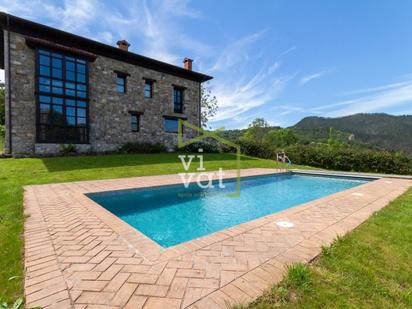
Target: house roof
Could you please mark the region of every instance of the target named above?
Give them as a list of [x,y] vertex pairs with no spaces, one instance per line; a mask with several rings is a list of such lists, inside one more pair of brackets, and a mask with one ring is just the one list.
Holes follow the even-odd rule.
[[[7,30],[9,25],[10,31],[41,40],[45,40],[53,43],[57,45],[61,45],[66,46],[74,50],[81,50],[91,54],[99,55],[158,71],[199,82],[209,81],[213,77],[197,72],[189,70],[164,62],[147,57],[128,51],[96,41],[64,31],[40,24],[2,12],[0,12],[0,26],[2,30]],[[0,32],[0,68],[4,68],[4,47],[3,31]]]

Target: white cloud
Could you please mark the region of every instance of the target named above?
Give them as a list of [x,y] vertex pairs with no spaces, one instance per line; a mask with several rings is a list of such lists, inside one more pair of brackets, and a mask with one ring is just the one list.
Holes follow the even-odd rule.
[[[113,45],[119,39],[127,39],[131,44],[131,50],[150,57],[180,65],[185,56],[195,57],[202,53],[207,54],[209,46],[192,37],[187,36],[180,27],[179,20],[185,18],[202,18],[200,13],[189,7],[188,1],[180,0],[129,1],[125,0],[104,3],[96,0],[66,0],[62,2],[52,3],[51,1],[25,0],[14,1],[0,0],[0,10],[49,25],[67,31],[71,32]],[[193,54],[186,55],[178,54],[183,49]]]
[[[219,72],[226,71],[234,66],[238,66],[241,62],[245,62],[250,59],[249,48],[261,38],[268,29],[264,29],[259,31],[243,37],[227,45],[223,50],[220,55],[217,59],[214,64],[210,69],[211,72]],[[253,56],[256,57],[256,55]]]
[[285,56],[290,53],[294,51],[294,49],[295,51],[297,47],[295,46],[291,46],[291,47],[284,51],[280,53],[279,57],[281,57]]
[[0,70],[0,83],[5,83],[5,71],[4,70]]
[[325,116],[336,117],[359,113],[378,112],[382,112],[390,108],[397,107],[401,107],[407,103],[409,107],[412,102],[412,80],[407,81],[390,84],[372,88],[364,89],[361,91],[353,91],[352,93],[358,94],[356,93],[367,94],[360,97],[347,100],[318,107],[312,110],[314,112],[322,111]]
[[299,82],[299,85],[302,86],[313,80],[321,77],[328,73],[327,72],[328,71],[324,71],[326,70],[322,71],[312,74],[302,77]]

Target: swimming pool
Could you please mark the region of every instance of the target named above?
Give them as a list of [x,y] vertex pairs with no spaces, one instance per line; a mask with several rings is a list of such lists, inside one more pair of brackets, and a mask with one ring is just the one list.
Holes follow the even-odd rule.
[[182,184],[166,186],[93,193],[86,194],[88,197],[150,238],[161,246],[166,248],[261,217],[287,209],[328,195],[364,184],[371,180],[365,179],[289,174],[280,174],[250,177],[241,179],[241,197],[229,197],[224,194],[236,191],[236,180],[223,180],[225,188],[221,189],[217,185],[212,189],[201,189],[195,183],[186,188]]

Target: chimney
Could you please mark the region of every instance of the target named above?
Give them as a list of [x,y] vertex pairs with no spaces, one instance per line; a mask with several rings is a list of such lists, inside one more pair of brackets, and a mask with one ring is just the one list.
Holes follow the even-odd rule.
[[184,58],[183,62],[184,64],[184,68],[187,70],[192,71],[192,66],[193,60],[189,58]]
[[118,48],[119,48],[125,51],[128,51],[128,49],[130,45],[126,40],[120,40],[118,41],[117,42]]

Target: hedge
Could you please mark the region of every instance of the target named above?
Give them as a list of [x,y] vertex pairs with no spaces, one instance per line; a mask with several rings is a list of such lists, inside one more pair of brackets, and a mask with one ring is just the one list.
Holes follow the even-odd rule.
[[316,167],[333,170],[379,173],[407,175],[412,175],[412,157],[404,154],[385,151],[362,149],[348,146],[336,147],[331,147],[325,144],[317,145],[293,145],[281,150],[277,150],[269,144],[252,141],[241,140],[237,142],[240,145],[242,154],[268,159],[276,160],[276,153],[284,150],[290,159],[294,164],[306,165]]
[[403,154],[384,151],[352,148],[351,147],[333,148],[326,146],[313,146],[295,145],[287,148],[286,152],[293,163],[334,170],[366,172],[392,174],[412,175],[412,157]]

